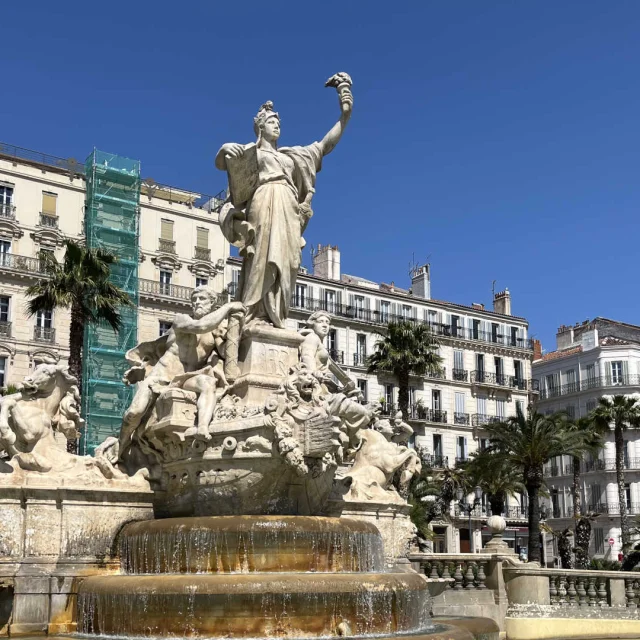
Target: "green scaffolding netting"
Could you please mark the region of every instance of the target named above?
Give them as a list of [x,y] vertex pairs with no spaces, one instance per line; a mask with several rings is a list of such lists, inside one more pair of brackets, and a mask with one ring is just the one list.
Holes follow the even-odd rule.
[[135,306],[121,310],[122,325],[118,334],[106,325],[86,326],[84,339],[82,412],[87,425],[80,444],[81,453],[92,455],[96,447],[108,436],[118,434],[124,412],[134,392],[121,381],[127,367],[124,357],[126,352],[137,344],[138,278],[140,172],[139,161],[95,150],[85,162],[86,184],[85,234],[88,247],[105,249],[117,255],[119,260],[111,272],[111,280],[129,294]]

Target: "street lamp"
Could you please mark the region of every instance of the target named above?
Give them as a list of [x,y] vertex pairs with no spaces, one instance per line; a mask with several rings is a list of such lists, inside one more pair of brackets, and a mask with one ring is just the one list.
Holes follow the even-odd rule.
[[475,507],[479,505],[482,497],[482,490],[478,485],[474,489],[474,500],[472,504],[465,501],[465,492],[460,486],[456,492],[458,500],[458,506],[461,512],[468,516],[468,525],[470,544],[470,549],[471,553],[475,553],[475,548],[471,524],[471,516]]

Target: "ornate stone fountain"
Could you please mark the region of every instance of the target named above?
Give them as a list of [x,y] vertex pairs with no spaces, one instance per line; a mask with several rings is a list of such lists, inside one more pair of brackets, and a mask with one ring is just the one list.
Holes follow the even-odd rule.
[[[257,143],[223,145],[215,164],[229,175],[230,197],[221,214],[221,226],[228,240],[239,247],[244,262],[236,301],[224,304],[214,292],[201,286],[192,294],[193,314],[176,316],[168,334],[129,351],[126,381],[137,385],[135,397],[123,417],[120,437],[105,440],[92,460],[66,455],[64,464],[87,470],[96,486],[147,488],[152,491],[155,519],[128,523],[118,535],[120,573],[85,577],[77,590],[77,629],[83,633],[117,636],[293,637],[431,635],[427,584],[421,575],[386,562],[382,539],[374,524],[339,516],[343,511],[358,512],[357,505],[405,508],[409,482],[420,470],[419,457],[405,444],[411,429],[398,418],[393,424],[379,418],[374,407],[364,404],[354,382],[330,357],[323,343],[330,326],[331,316],[320,309],[311,315],[306,328],[296,333],[283,327],[304,244],[302,234],[312,214],[311,202],[322,157],[334,149],[352,113],[351,78],[339,73],[327,82],[338,89],[341,118],[322,140],[305,147],[277,148],[281,119],[266,102],[254,120]],[[42,477],[55,472],[54,435],[36,451],[28,442],[8,449],[14,474],[29,472]],[[8,443],[19,426],[21,398],[0,407],[0,436]],[[447,638],[466,637],[465,632],[449,631]]]

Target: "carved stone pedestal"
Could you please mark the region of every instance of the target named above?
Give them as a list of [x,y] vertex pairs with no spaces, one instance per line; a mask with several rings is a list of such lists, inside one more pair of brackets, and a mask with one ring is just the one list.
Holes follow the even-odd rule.
[[291,367],[298,363],[298,349],[304,339],[301,335],[293,331],[275,328],[271,326],[258,324],[247,328],[244,333],[240,343],[239,352],[239,362],[240,374],[233,386],[232,392],[239,397],[248,405],[262,405],[268,396],[279,388],[283,381],[287,376]]

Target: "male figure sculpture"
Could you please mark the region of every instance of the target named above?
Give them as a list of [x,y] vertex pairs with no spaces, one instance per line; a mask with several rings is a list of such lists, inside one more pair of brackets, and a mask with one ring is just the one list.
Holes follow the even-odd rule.
[[149,413],[163,387],[174,386],[198,394],[197,406],[197,425],[185,433],[206,440],[210,439],[209,425],[213,417],[217,399],[217,391],[224,393],[228,386],[223,371],[224,347],[227,319],[231,314],[244,314],[244,304],[234,301],[214,310],[217,294],[205,286],[195,289],[192,294],[193,317],[183,314],[177,314],[169,332],[152,342],[143,343],[127,353],[127,359],[134,365],[125,374],[125,380],[130,384],[140,382],[132,403],[124,415],[120,438],[120,457],[128,449],[133,434]]

